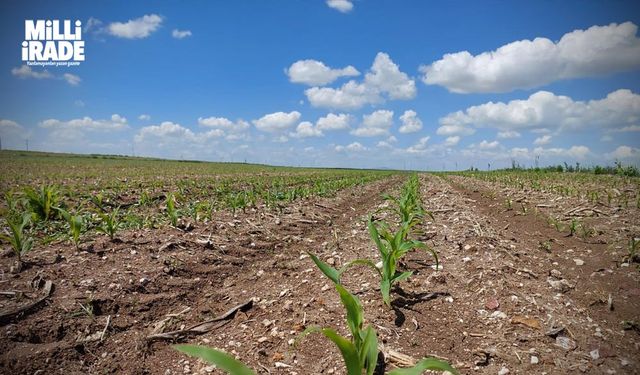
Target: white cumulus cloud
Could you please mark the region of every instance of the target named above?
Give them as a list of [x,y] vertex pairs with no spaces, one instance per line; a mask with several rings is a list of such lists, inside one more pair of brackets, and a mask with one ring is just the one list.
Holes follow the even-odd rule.
[[613,151],[604,155],[608,159],[617,159],[621,160],[636,159],[640,159],[640,149],[624,145],[618,147]]
[[317,129],[327,131],[348,129],[352,120],[352,116],[347,114],[336,114],[330,113],[323,117],[319,118],[316,123]]
[[590,128],[607,129],[619,129],[637,124],[640,119],[640,95],[625,89],[620,89],[609,94],[604,99],[584,101],[575,101],[569,97],[558,95],[545,91],[540,91],[533,94],[526,100],[513,100],[507,103],[501,102],[492,102],[470,107],[465,110],[451,113],[439,120],[441,126],[436,132],[441,135],[468,135],[474,132],[474,127],[483,127],[494,128],[511,135],[521,129],[525,129],[545,133],[548,129],[565,130],[572,130]]
[[629,21],[621,24],[612,23],[606,26],[593,26],[585,30],[575,30],[564,35],[557,43],[549,39],[540,37],[530,40],[520,40],[502,46],[495,51],[485,52],[475,56],[467,51],[447,54],[432,64],[419,67],[423,75],[422,80],[427,84],[445,86],[449,91],[460,93],[508,92],[517,89],[527,89],[541,86],[558,80],[603,75],[640,68],[640,40],[637,36],[637,26]]
[[249,123],[241,119],[236,121],[235,122],[223,117],[207,117],[209,118],[198,117],[198,123],[199,125],[215,129],[219,129],[230,132],[235,132],[247,130],[250,126]]
[[163,20],[162,17],[156,14],[151,14],[149,15],[145,15],[139,18],[130,20],[126,22],[115,22],[108,25],[106,29],[110,35],[122,38],[131,39],[139,39],[147,37],[160,28]]
[[312,86],[322,86],[331,83],[340,77],[357,76],[361,74],[357,69],[350,65],[344,68],[338,69],[334,69],[327,66],[320,61],[308,59],[294,62],[285,72],[288,76],[290,81],[294,83],[300,83]]
[[447,147],[452,147],[458,144],[461,139],[461,137],[459,136],[451,136],[446,138],[443,144]]
[[172,30],[172,37],[178,39],[184,39],[184,38],[192,36],[192,32],[189,30],[181,30],[176,29]]
[[352,1],[348,0],[327,0],[326,3],[329,7],[337,10],[342,13],[346,13],[350,12],[353,8],[354,7]]
[[346,151],[353,152],[359,152],[369,150],[364,146],[358,142],[354,142],[346,146],[339,145],[335,147],[335,151],[340,152]]
[[551,136],[549,135],[543,135],[543,136],[536,138],[533,143],[534,145],[541,146],[549,144],[551,141]]
[[495,149],[499,147],[499,143],[498,141],[494,141],[490,142],[485,140],[482,140],[477,146],[479,149],[484,150],[490,150]]
[[418,143],[414,144],[416,145],[411,146],[406,150],[408,153],[417,154],[425,153],[427,151],[428,143],[429,139],[430,141],[430,136],[426,136],[419,139]]
[[56,119],[48,119],[41,122],[39,127],[50,129],[64,129],[87,130],[109,131],[116,130],[120,130],[128,128],[127,119],[117,114],[113,114],[110,119],[95,120],[90,117],[86,117],[64,121]]
[[510,139],[517,138],[521,137],[521,134],[519,132],[511,130],[506,130],[508,131],[501,131],[497,133],[497,138],[500,139]]
[[288,113],[282,112],[277,112],[265,115],[259,119],[252,121],[258,130],[265,132],[269,132],[273,133],[283,131],[291,127],[297,123],[301,117],[301,113],[297,111],[293,111]]
[[382,102],[386,99],[397,100],[406,100],[414,98],[416,94],[415,81],[399,69],[398,65],[391,60],[388,54],[380,52],[376,56],[372,66],[362,82],[358,83],[354,80],[349,81],[338,88],[324,87],[312,87],[304,91],[310,104],[315,107],[342,109],[357,109],[367,104],[374,104]]
[[402,126],[399,128],[399,132],[403,134],[416,132],[422,129],[423,125],[422,121],[417,117],[417,113],[412,110],[406,110],[404,114],[399,117],[402,122]]
[[324,136],[323,135],[322,131],[316,127],[310,122],[306,121],[299,123],[295,130],[297,131],[290,133],[290,137],[297,138],[320,137]]
[[81,78],[79,76],[69,73],[65,73],[59,76],[53,75],[49,71],[45,70],[37,71],[26,65],[19,66],[21,67],[11,69],[11,73],[15,76],[22,79],[32,78],[35,79],[54,79],[65,80],[69,84],[73,86],[77,86],[81,82]]
[[387,110],[378,110],[367,115],[363,115],[363,120],[360,126],[352,131],[350,134],[361,137],[370,137],[386,135],[389,133],[389,130],[393,124],[393,118],[394,112]]

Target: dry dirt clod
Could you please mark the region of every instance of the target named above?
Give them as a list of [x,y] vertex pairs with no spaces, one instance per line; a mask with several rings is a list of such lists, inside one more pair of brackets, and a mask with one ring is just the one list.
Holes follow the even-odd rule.
[[564,336],[557,336],[556,339],[556,346],[568,351],[574,350],[577,346],[577,345],[574,340]]

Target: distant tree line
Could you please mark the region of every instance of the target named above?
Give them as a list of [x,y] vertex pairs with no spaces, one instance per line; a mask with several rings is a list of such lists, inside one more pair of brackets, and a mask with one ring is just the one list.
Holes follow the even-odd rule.
[[[497,170],[510,170],[515,171],[519,170],[523,171],[548,172],[575,173],[592,173],[598,175],[616,175],[634,177],[640,176],[640,171],[636,166],[630,165],[624,166],[621,161],[616,160],[613,166],[602,166],[598,165],[584,167],[577,161],[574,166],[564,162],[561,164],[542,167],[537,166],[528,168],[519,164],[512,158],[511,164],[511,168],[499,169]],[[472,166],[468,171],[479,171],[479,169]]]

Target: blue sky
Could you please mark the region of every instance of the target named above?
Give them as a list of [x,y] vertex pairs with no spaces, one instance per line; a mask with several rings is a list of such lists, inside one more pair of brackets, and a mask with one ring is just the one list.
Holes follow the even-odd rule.
[[[286,165],[429,169],[510,166],[512,159],[523,165],[562,163],[612,164],[614,160],[640,165],[640,6],[631,1],[406,1],[343,0],[255,1],[63,2],[1,2],[0,11],[2,24],[0,66],[0,134],[3,148],[23,149],[28,138],[30,150],[123,154],[205,160],[244,161]],[[25,19],[77,19],[83,22],[86,60],[78,67],[43,67],[25,66],[20,57]]]

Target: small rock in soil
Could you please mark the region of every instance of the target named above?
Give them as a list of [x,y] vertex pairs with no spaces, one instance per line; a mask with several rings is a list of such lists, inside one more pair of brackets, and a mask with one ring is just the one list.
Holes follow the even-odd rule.
[[530,363],[533,364],[538,364],[539,362],[539,358],[536,356],[531,356]]
[[571,289],[574,287],[568,282],[564,279],[559,280],[555,280],[551,278],[548,278],[547,281],[552,288],[557,292],[561,293],[565,293]]
[[576,345],[575,341],[567,337],[561,336],[557,336],[556,339],[556,346],[557,346],[565,350],[571,350],[575,349],[577,345]]
[[498,372],[498,375],[506,375],[510,373],[509,369],[503,366]]
[[493,298],[490,298],[486,301],[485,306],[488,310],[496,310],[498,309],[500,305],[498,301],[495,297],[491,297]]
[[576,265],[579,266],[580,266],[584,265],[584,261],[583,260],[578,258],[575,258],[573,259]]

